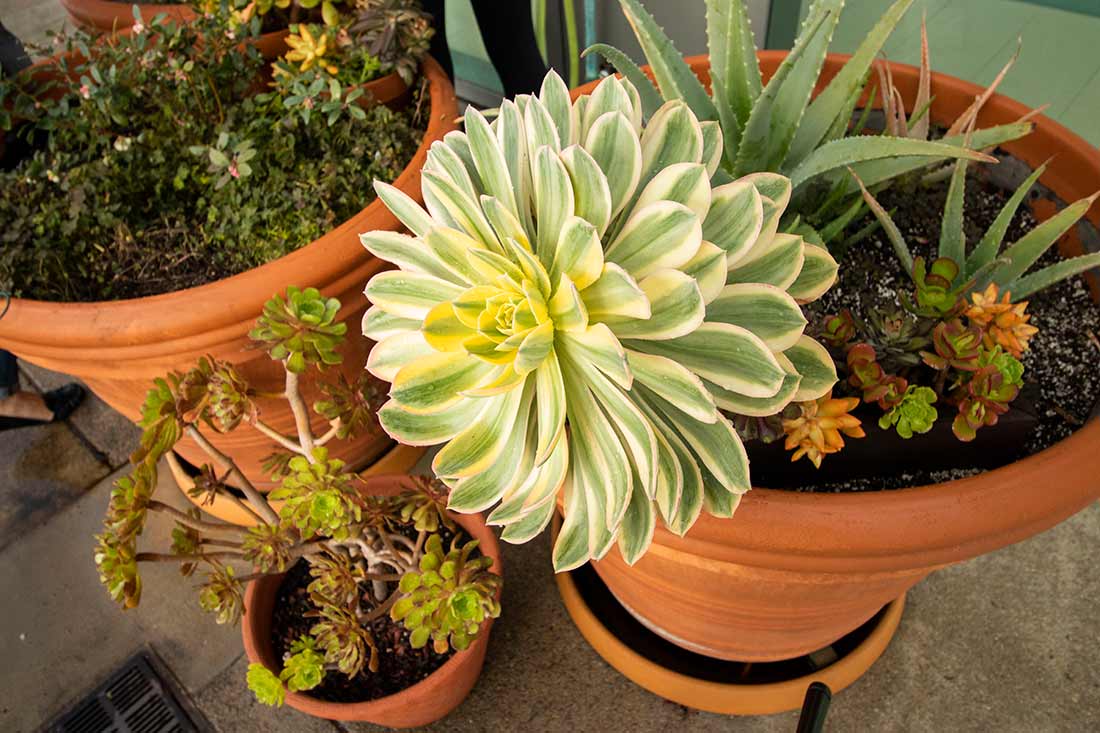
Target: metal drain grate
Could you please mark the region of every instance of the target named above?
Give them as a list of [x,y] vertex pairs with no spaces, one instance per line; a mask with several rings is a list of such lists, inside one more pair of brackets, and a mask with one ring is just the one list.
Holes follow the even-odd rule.
[[198,733],[198,729],[177,702],[170,687],[157,672],[148,653],[142,652],[133,657],[83,700],[45,729],[50,733]]

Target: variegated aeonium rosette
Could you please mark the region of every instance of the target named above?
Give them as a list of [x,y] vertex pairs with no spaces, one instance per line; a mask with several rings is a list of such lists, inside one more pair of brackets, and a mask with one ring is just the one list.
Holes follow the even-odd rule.
[[559,572],[603,556],[617,540],[627,562],[637,561],[651,542],[657,513],[674,533],[686,533],[705,506],[712,514],[729,517],[750,485],[745,449],[721,409],[749,415],[772,415],[793,400],[812,400],[828,392],[837,377],[827,351],[803,333],[806,321],[798,304],[819,297],[835,280],[837,265],[825,250],[776,230],[792,189],[787,178],[767,172],[711,187],[722,152],[718,123],[699,121],[682,101],[668,101],[644,126],[637,92],[628,81],[610,77],[572,104],[564,81],[551,72],[538,94],[505,101],[493,123],[471,108],[465,116],[465,133],[453,132],[432,146],[423,169],[422,191],[427,211],[392,186],[376,183],[378,195],[415,236],[380,230],[361,236],[366,249],[401,268],[373,276],[365,291],[372,304],[364,320],[364,334],[375,341],[367,369],[393,386],[379,416],[382,427],[396,440],[411,445],[442,445],[432,468],[451,488],[450,508],[471,513],[498,505],[489,518],[510,542],[524,542],[546,528],[563,485],[566,516],[552,558]]

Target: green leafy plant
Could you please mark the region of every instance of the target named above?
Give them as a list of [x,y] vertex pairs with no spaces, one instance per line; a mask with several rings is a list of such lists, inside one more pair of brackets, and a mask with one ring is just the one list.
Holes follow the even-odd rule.
[[[256,394],[231,365],[206,357],[190,371],[158,380],[145,401],[142,447],[132,456],[133,472],[115,482],[94,557],[100,578],[113,599],[125,608],[138,606],[142,590],[140,562],[176,562],[185,576],[203,566],[206,577],[198,592],[199,605],[222,624],[238,623],[244,608],[244,583],[265,575],[285,572],[300,559],[309,564],[308,597],[314,608],[305,614],[315,620],[307,633],[292,644],[278,672],[253,664],[248,668],[248,684],[262,703],[281,706],[287,692],[315,689],[333,669],[351,678],[366,669],[377,672],[379,651],[370,624],[413,597],[408,586],[430,568],[441,581],[421,580],[435,594],[427,605],[444,610],[429,626],[439,652],[465,648],[476,638],[485,621],[499,615],[500,577],[491,572],[492,559],[476,552],[477,542],[468,542],[439,559],[443,528],[456,543],[465,537],[445,509],[444,487],[425,477],[407,477],[404,491],[391,497],[362,496],[357,475],[327,453],[329,442],[378,428],[360,406],[314,408],[330,422],[326,433],[315,436],[293,364],[317,370],[335,360],[344,334],[333,321],[339,302],[290,287],[286,298],[274,297],[256,326],[270,357],[283,366],[286,377],[284,394],[296,418],[295,435],[287,435],[266,424],[256,409],[227,409],[226,401],[248,405]],[[254,526],[243,527],[202,518],[198,508],[183,512],[154,498],[158,461],[185,435],[210,454],[213,464],[201,466],[193,496],[233,502],[255,520]],[[231,432],[244,424],[259,431],[289,454],[279,488],[262,495],[232,460],[208,442],[203,426]],[[137,545],[149,512],[165,513],[176,521],[169,553],[138,552]],[[245,494],[243,500],[226,486],[228,478]],[[424,646],[418,631],[412,643]]]
[[[710,57],[711,93],[707,92],[661,28],[638,0],[619,0],[648,62],[657,87],[623,52],[604,44],[595,44],[584,53],[600,53],[637,87],[647,117],[665,100],[682,99],[701,120],[719,124],[724,144],[719,180],[768,170],[791,178],[795,202],[783,228],[828,243],[835,241],[864,209],[843,170],[849,166],[877,185],[951,158],[990,160],[985,154],[962,147],[962,135],[952,134],[939,141],[929,141],[918,135],[900,134],[898,113],[893,114],[894,126],[883,135],[862,135],[863,123],[851,128],[853,114],[862,97],[875,57],[913,0],[897,0],[884,13],[849,60],[817,96],[811,98],[825,60],[827,49],[844,4],[843,0],[814,0],[792,49],[766,85],[762,81],[745,3],[740,0],[707,0],[707,34]],[[1030,129],[1026,123],[998,126],[981,132],[982,148],[1023,136]],[[904,132],[927,132],[929,69],[922,67],[922,94],[911,125]]]
[[826,349],[803,333],[806,323],[799,304],[819,297],[834,281],[838,266],[825,249],[776,230],[792,190],[788,178],[763,172],[713,188],[710,179],[723,155],[718,126],[701,124],[684,101],[668,101],[643,125],[642,103],[632,81],[610,77],[572,104],[563,80],[551,72],[538,93],[505,101],[492,125],[476,110],[466,112],[465,130],[431,146],[421,177],[426,210],[391,186],[376,183],[379,196],[412,233],[370,232],[360,237],[366,249],[401,268],[375,275],[365,288],[372,305],[364,321],[364,334],[374,342],[366,368],[393,386],[378,420],[397,441],[414,445],[444,444],[432,463],[435,474],[451,488],[449,508],[472,513],[496,506],[488,520],[502,526],[505,541],[525,542],[549,524],[558,490],[565,487],[565,519],[552,558],[562,571],[607,553],[617,543],[628,562],[636,561],[650,544],[657,516],[682,535],[703,511],[729,517],[751,485],[745,448],[721,409],[760,416],[777,413],[792,400],[816,399],[832,388],[836,373]]
[[880,427],[884,429],[895,426],[898,434],[904,438],[911,438],[914,433],[926,433],[931,429],[938,415],[933,405],[938,399],[934,389],[911,384],[897,402],[879,420]]
[[224,19],[216,15],[180,25],[155,20],[142,30],[101,43],[79,31],[40,51],[53,58],[42,68],[0,79],[0,125],[13,130],[6,163],[0,175],[0,288],[18,296],[57,301],[98,301],[164,293],[226,277],[274,260],[322,236],[372,201],[371,179],[393,180],[404,168],[422,139],[422,125],[413,106],[403,112],[367,103],[362,92],[325,79],[316,90],[307,81],[283,80],[268,88],[262,81],[265,63],[253,45],[226,34]]

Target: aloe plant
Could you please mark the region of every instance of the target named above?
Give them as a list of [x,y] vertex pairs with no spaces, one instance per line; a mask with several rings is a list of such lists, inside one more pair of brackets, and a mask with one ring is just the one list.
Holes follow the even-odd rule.
[[[766,171],[788,175],[794,188],[795,206],[783,227],[826,243],[836,240],[863,209],[845,169],[851,167],[872,186],[929,165],[951,159],[993,160],[979,151],[1026,135],[1032,129],[1026,121],[979,130],[980,144],[968,150],[955,132],[939,141],[926,140],[929,96],[918,98],[911,132],[870,136],[850,130],[853,113],[861,99],[876,55],[914,0],[898,0],[889,7],[845,65],[815,98],[811,96],[825,61],[827,49],[845,0],[814,0],[793,47],[766,85],[762,82],[746,8],[742,0],[706,0],[711,90],[709,94],[659,25],[637,0],[618,0],[646,56],[657,87],[627,55],[606,44],[595,44],[584,52],[601,54],[638,89],[646,114],[652,114],[663,100],[682,99],[700,119],[719,122],[724,145],[718,181]],[[887,120],[897,122],[899,115],[896,104]],[[926,89],[928,73],[922,73],[922,89]],[[896,99],[892,88],[887,97],[893,105]]]
[[642,100],[631,81],[610,77],[572,104],[565,83],[551,71],[538,94],[505,101],[491,125],[476,109],[466,113],[465,128],[432,145],[422,172],[423,208],[391,185],[375,183],[378,195],[413,234],[378,231],[361,235],[366,249],[401,268],[375,275],[365,288],[372,305],[364,319],[364,335],[375,341],[366,368],[391,385],[389,401],[379,410],[379,422],[394,439],[413,445],[442,445],[432,469],[451,489],[449,508],[463,512],[487,510],[507,542],[527,542],[550,522],[558,489],[564,486],[565,519],[552,559],[560,571],[603,556],[617,541],[628,563],[638,560],[650,544],[658,514],[672,531],[684,534],[703,510],[729,517],[750,485],[746,451],[720,408],[751,414],[773,414],[793,399],[813,400],[829,391],[837,376],[826,349],[802,333],[807,323],[798,304],[817,298],[834,282],[838,267],[827,251],[776,229],[792,192],[788,178],[763,172],[712,188],[711,178],[724,153],[717,123],[699,120],[686,103],[676,99],[657,108],[644,126]]

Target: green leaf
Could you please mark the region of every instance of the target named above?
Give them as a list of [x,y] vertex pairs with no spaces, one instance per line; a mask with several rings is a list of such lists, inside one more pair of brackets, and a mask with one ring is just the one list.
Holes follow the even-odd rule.
[[650,304],[644,293],[635,281],[625,270],[615,263],[609,262],[604,264],[602,275],[595,283],[580,292],[591,319],[602,320],[611,316],[620,316],[647,319],[651,314]]
[[955,164],[949,187],[941,224],[941,233],[938,249],[939,257],[949,259],[958,264],[964,263],[966,244],[964,229],[964,203],[967,163],[966,159],[959,159]]
[[618,338],[631,338],[653,340],[669,339],[689,334],[704,321],[705,306],[699,286],[691,276],[674,269],[661,269],[641,280],[639,285],[651,304],[651,317],[643,320],[608,317],[605,321]]
[[781,351],[794,345],[803,334],[807,321],[794,298],[780,288],[760,283],[728,284],[716,299],[706,307],[707,322],[727,323],[747,329],[763,340],[772,351]]
[[387,382],[391,382],[399,370],[414,360],[437,353],[424,339],[423,335],[417,330],[397,333],[380,341],[373,346],[368,357],[366,368],[373,375]]
[[396,270],[379,273],[372,277],[365,290],[366,297],[374,304],[393,315],[408,318],[422,320],[432,308],[441,302],[453,300],[461,294],[464,288],[442,279],[423,273]]
[[711,100],[703,87],[668,37],[652,17],[637,0],[620,0],[621,7],[641,46],[663,96],[666,100],[681,99],[685,101],[699,120],[713,120],[717,118],[717,113]]
[[810,104],[787,155],[788,164],[797,165],[821,145],[830,129],[839,122],[846,128],[850,118],[849,105],[853,97],[858,97],[874,60],[902,17],[912,4],[913,0],[897,0],[880,17],[848,61],[814,100]]
[[575,142],[579,132],[574,130],[573,110],[568,88],[560,76],[556,73],[548,73],[544,78],[540,89],[539,98],[552,119],[555,126],[560,136],[560,143],[563,148]]
[[622,345],[605,323],[596,323],[583,332],[562,332],[558,334],[558,349],[559,357],[569,356],[574,362],[594,364],[602,372],[612,378],[622,389],[630,389],[633,380],[627,364],[626,355]]
[[483,398],[465,398],[458,400],[443,410],[430,414],[425,414],[410,412],[393,400],[387,401],[377,413],[379,423],[388,435],[406,445],[417,446],[437,445],[451,439],[464,429],[479,419],[480,415],[488,404]]
[[801,381],[794,397],[795,401],[803,401],[816,400],[830,391],[837,381],[835,365],[830,353],[815,340],[807,336],[802,336],[796,345],[782,352],[801,376]]
[[[714,100],[727,139],[728,155],[734,156],[740,140],[740,131],[748,121],[753,105],[760,93],[762,85],[755,46],[744,2],[730,2],[726,0],[706,0],[706,19],[711,78]],[[731,146],[729,122],[734,133]]]
[[765,343],[746,329],[728,324],[704,323],[690,335],[665,341],[649,341],[631,340],[626,343],[628,348],[672,359],[703,378],[714,382],[725,388],[750,396],[765,397],[774,395],[782,385],[784,372]]
[[1000,250],[1004,237],[1022,202],[1035,184],[1047,169],[1049,160],[1034,171],[1017,189],[1004,205],[983,237],[967,259],[964,275],[968,280],[979,270],[995,260]]
[[1012,261],[994,271],[993,282],[1002,287],[1021,277],[1040,256],[1081,218],[1085,215],[1100,195],[1100,191],[1091,197],[1077,201],[1042,223],[1005,249],[1004,255]]
[[[881,159],[919,156],[925,159],[924,164],[951,158],[963,158],[985,162],[996,162],[996,159],[977,150],[972,150],[947,143],[879,136],[853,136],[830,142],[813,151],[789,176],[795,189],[822,174],[856,163]],[[873,185],[870,180],[866,185]]]
[[517,413],[526,413],[520,409],[525,390],[514,389],[499,396],[483,398],[489,403],[477,422],[468,426],[438,452],[432,463],[433,473],[442,478],[464,478],[483,473],[500,457],[512,432],[512,426],[517,422]]
[[727,259],[725,251],[710,242],[703,240],[693,258],[679,268],[695,279],[699,286],[704,303],[711,303],[726,285]]
[[755,248],[748,257],[742,258],[729,271],[726,283],[761,283],[773,285],[784,290],[792,285],[797,279],[804,265],[804,242],[800,236],[787,234],[776,234],[768,244]]
[[537,252],[544,263],[549,263],[553,261],[560,234],[566,221],[574,215],[574,194],[568,171],[558,156],[549,146],[544,146],[535,151],[532,169],[535,212],[538,223],[537,240]]
[[543,531],[550,522],[556,510],[556,503],[549,501],[543,505],[526,514],[519,520],[506,526],[499,537],[504,541],[513,544],[522,544],[528,542]]
[[711,186],[706,167],[700,163],[676,163],[664,169],[651,179],[640,194],[634,205],[635,213],[649,205],[661,201],[670,201],[687,207],[696,214],[700,222],[704,220],[711,206]]
[[863,198],[886,234],[898,259],[906,273],[912,274],[914,260],[906,242],[900,231],[888,213],[867,189],[863,182],[853,170],[852,174],[861,189]]
[[717,413],[713,399],[704,386],[702,380],[688,369],[669,358],[651,355],[628,349],[626,353],[630,369],[636,380],[695,419],[707,423],[717,420]]
[[640,491],[633,491],[626,512],[623,517],[618,539],[618,546],[624,560],[628,565],[632,565],[643,556],[651,545],[656,523],[656,513],[652,501]]
[[582,59],[591,53],[598,53],[610,63],[627,79],[632,83],[638,92],[644,118],[649,119],[663,103],[659,93],[653,84],[640,68],[625,54],[615,47],[602,43],[597,43],[590,46],[581,54]]
[[658,174],[670,166],[679,163],[698,163],[702,162],[703,146],[702,130],[696,117],[684,103],[679,101],[670,101],[660,108],[643,131],[641,138],[642,160],[642,173],[638,183],[639,189],[643,188]]
[[389,231],[373,231],[360,235],[360,241],[371,254],[385,261],[393,263],[403,270],[424,273],[447,281],[457,285],[465,285],[466,281],[439,262],[432,252],[425,247],[423,242],[407,235]]
[[831,24],[825,24],[831,14],[819,10],[816,2],[814,8],[789,54],[785,57],[753,105],[750,115],[744,126],[734,165],[734,175],[738,176],[758,171],[779,170],[794,136],[817,75],[816,67],[820,68],[831,32]]
[[561,371],[556,355],[551,353],[546,360],[536,371],[536,393],[537,425],[538,435],[535,459],[535,465],[542,465],[555,449],[559,441],[563,439],[566,413],[565,394]]
[[698,250],[702,239],[702,231],[699,219],[693,211],[685,206],[671,201],[658,201],[634,212],[618,235],[606,250],[605,260],[618,264],[637,281],[660,269],[678,267],[691,259]]
[[376,180],[374,184],[375,192],[391,212],[411,231],[418,236],[425,234],[435,223],[417,202],[399,189],[387,183]]
[[437,414],[464,399],[461,393],[474,387],[492,372],[493,366],[463,353],[440,353],[416,361],[401,369],[395,377],[391,387],[390,395],[393,401],[407,411],[420,414]]
[[1061,262],[1050,265],[1036,272],[1009,283],[1004,290],[1011,292],[1013,301],[1017,302],[1055,283],[1072,276],[1100,266],[1100,252],[1067,259]]
[[778,392],[770,397],[758,398],[748,397],[722,388],[710,382],[703,382],[712,395],[715,402],[720,409],[736,414],[748,416],[765,417],[780,413],[794,398],[802,378],[788,358],[780,353],[774,355],[785,371],[784,380]]
[[803,249],[804,263],[797,279],[787,289],[788,293],[800,303],[809,303],[820,297],[836,282],[839,266],[835,259],[830,255],[827,249],[816,245],[806,244]]
[[598,237],[603,235],[610,223],[612,211],[612,198],[607,179],[596,160],[583,148],[577,145],[572,145],[561,152],[561,160],[569,174],[575,199],[574,214],[592,224]]
[[764,215],[761,196],[751,182],[742,179],[713,188],[711,207],[703,223],[702,234],[704,239],[713,243],[727,253],[727,264],[732,265],[749,251],[757,241],[761,233]]
[[438,220],[454,222],[454,228],[462,231],[485,246],[499,250],[500,246],[495,232],[479,206],[466,191],[461,190],[447,178],[428,170],[421,170],[421,189],[430,213]]
[[606,177],[611,198],[611,216],[613,217],[623,208],[633,195],[640,179],[643,162],[642,150],[639,139],[630,122],[623,113],[613,112],[600,116],[589,130],[585,139],[584,147],[600,167]]
[[[470,146],[470,150],[480,177],[488,194],[494,196],[511,212],[520,219],[513,187],[513,178],[509,171],[509,166],[501,146],[489,125],[480,112],[471,107],[467,109],[464,119],[464,123]],[[502,131],[506,130],[504,111],[502,106],[501,127]]]

